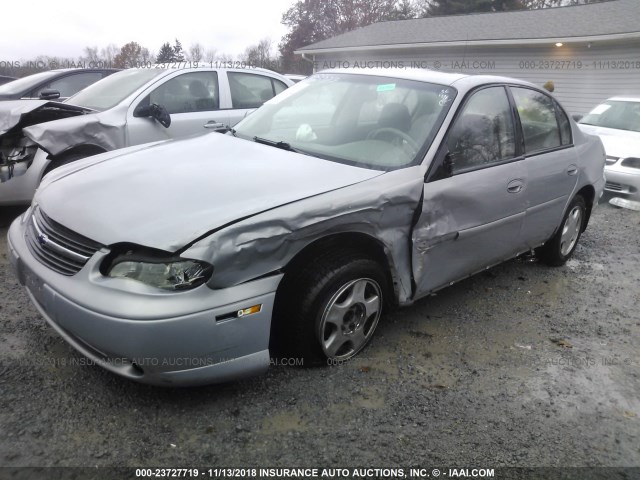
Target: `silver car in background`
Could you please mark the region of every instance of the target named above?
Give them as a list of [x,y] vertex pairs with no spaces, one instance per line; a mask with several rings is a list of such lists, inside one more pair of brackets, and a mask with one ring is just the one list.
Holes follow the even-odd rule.
[[345,70],[315,74],[272,99],[229,132],[153,145],[139,146],[100,155],[61,168],[46,177],[29,210],[12,224],[9,233],[10,257],[19,279],[48,323],[76,349],[105,368],[130,379],[158,385],[191,385],[226,381],[266,371],[273,354],[309,365],[348,360],[367,346],[386,307],[407,305],[455,282],[532,249],[548,264],[561,265],[571,256],[604,187],[604,150],[598,137],[584,135],[552,96],[528,83],[504,77],[458,75],[418,70]]
[[0,205],[28,204],[43,176],[58,167],[92,155],[134,145],[184,137],[234,125],[249,113],[294,83],[275,72],[257,68],[233,69],[198,67],[185,68],[179,64],[164,64],[154,68],[125,70],[111,75],[78,93],[63,103],[40,100],[16,100],[0,102]]

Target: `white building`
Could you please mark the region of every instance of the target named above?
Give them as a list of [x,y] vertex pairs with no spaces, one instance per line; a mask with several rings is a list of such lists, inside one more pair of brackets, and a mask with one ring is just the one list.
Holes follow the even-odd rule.
[[550,81],[555,85],[554,94],[572,114],[584,114],[606,98],[616,95],[640,95],[640,0],[610,0],[604,2],[585,5],[534,10],[436,17],[376,23],[302,48],[296,52],[313,63],[316,71],[328,68],[352,67],[361,68],[374,67],[427,68],[467,73],[504,75],[524,79],[541,86]]

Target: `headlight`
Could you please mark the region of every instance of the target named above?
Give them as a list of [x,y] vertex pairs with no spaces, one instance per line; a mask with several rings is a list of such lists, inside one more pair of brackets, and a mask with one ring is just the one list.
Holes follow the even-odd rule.
[[640,169],[640,158],[636,158],[630,157],[632,158],[627,158],[622,161],[621,164],[623,166],[633,168]]
[[128,278],[139,281],[151,286],[167,290],[184,290],[194,288],[206,282],[212,274],[213,267],[207,263],[195,260],[173,259],[137,259],[132,255],[122,255],[113,261],[108,271],[107,276],[115,278]]

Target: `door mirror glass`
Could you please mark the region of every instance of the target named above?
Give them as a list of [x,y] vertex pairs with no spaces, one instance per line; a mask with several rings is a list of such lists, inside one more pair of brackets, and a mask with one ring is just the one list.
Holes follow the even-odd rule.
[[40,99],[45,100],[54,100],[60,98],[60,93],[58,90],[52,89],[45,89],[40,92],[39,97]]

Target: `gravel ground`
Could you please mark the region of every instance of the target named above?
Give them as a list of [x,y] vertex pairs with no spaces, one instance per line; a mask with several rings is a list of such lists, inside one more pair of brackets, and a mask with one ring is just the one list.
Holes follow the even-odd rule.
[[640,466],[640,345],[640,213],[603,204],[597,210],[572,259],[565,267],[549,268],[528,259],[513,260],[384,317],[372,344],[356,359],[342,366],[310,369],[275,366],[264,376],[232,384],[188,389],[159,389],[123,380],[95,366],[61,365],[80,356],[46,325],[11,272],[6,253],[7,223],[21,211],[3,210],[0,229],[0,465],[7,466],[303,466],[337,467],[386,466]]

